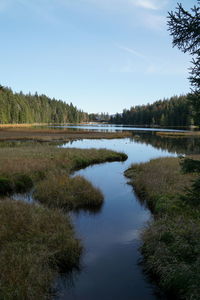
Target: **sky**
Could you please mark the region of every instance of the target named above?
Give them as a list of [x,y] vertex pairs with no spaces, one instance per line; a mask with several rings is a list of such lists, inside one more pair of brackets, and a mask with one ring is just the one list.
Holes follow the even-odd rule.
[[[189,92],[188,69],[190,65],[191,57],[172,47],[172,38],[167,30],[167,16],[169,11],[175,10],[178,1],[170,0],[0,0],[0,84],[12,88],[15,92],[34,93],[45,94],[52,98],[60,99],[69,103],[71,102],[79,108],[89,113],[93,112],[98,113],[102,112],[115,113],[132,106],[151,103],[157,100]],[[187,10],[198,2],[192,0],[179,0]]]

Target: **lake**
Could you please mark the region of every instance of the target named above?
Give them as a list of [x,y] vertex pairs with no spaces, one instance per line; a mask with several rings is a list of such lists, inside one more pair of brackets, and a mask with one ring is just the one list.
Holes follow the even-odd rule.
[[176,132],[180,132],[187,131],[179,128],[175,129],[165,128],[152,128],[137,126],[137,127],[129,125],[123,125],[109,124],[105,124],[99,123],[101,124],[86,124],[82,125],[78,124],[56,125],[49,126],[50,128],[59,129],[64,129],[68,128],[72,130],[80,130],[89,131],[108,132],[127,131],[147,131],[151,132],[162,131],[169,132],[171,131]]

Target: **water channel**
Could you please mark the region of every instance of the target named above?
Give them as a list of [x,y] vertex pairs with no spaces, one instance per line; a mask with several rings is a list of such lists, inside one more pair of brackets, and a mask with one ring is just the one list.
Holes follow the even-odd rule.
[[137,139],[132,138],[105,140],[84,140],[76,141],[63,145],[63,147],[82,148],[105,148],[124,152],[129,156],[126,162],[116,162],[94,165],[76,172],[74,175],[83,175],[104,193],[104,204],[100,211],[94,214],[87,212],[72,213],[71,217],[78,237],[82,240],[84,247],[84,252],[82,258],[80,271],[72,273],[70,277],[60,277],[57,282],[58,287],[61,293],[58,299],[81,300],[142,300],[165,299],[164,296],[158,295],[155,287],[146,277],[140,264],[141,258],[139,248],[141,244],[140,233],[147,223],[152,217],[150,211],[139,200],[135,194],[131,186],[127,184],[127,180],[122,173],[133,163],[145,162],[154,158],[168,156],[177,156],[177,153],[184,153],[184,145],[180,148],[174,144],[172,148],[173,142],[169,143],[171,147],[169,152],[167,145],[154,142],[152,145],[149,141],[153,140],[153,136],[145,139],[137,136]]

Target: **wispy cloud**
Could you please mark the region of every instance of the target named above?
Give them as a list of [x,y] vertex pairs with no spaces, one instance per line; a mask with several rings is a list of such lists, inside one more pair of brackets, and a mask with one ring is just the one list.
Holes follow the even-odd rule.
[[148,67],[150,64],[150,62],[147,56],[140,52],[132,48],[125,46],[116,44],[116,47],[125,53],[126,53],[130,54],[127,56],[126,54],[125,56],[120,62],[111,67],[109,71],[113,73],[138,73],[138,71],[140,72],[141,70],[138,70],[138,65],[138,61],[141,61],[141,63],[139,63],[143,68],[147,65]]
[[28,0],[0,0],[0,12],[4,13],[6,11],[10,10],[10,8],[19,7],[24,9],[28,12],[46,22],[54,23],[58,23],[62,21],[57,17],[56,13],[59,9],[68,10],[73,8],[73,11],[76,11],[84,13],[88,9],[91,13],[94,8],[94,10],[101,9],[109,14],[110,13],[115,13],[120,14],[122,19],[130,20],[129,25],[131,22],[131,20],[137,20],[137,24],[141,24],[150,29],[160,31],[164,24],[163,20],[164,18],[158,14],[159,9],[163,7],[169,0],[102,0],[78,0],[74,1],[68,0],[36,0],[32,1]]
[[136,6],[141,7],[147,9],[153,10],[157,10],[161,9],[166,5],[168,1],[166,0],[133,0],[132,3]]
[[143,54],[142,53],[135,50],[131,48],[123,46],[118,46],[118,48],[134,55],[135,56],[139,57],[140,58],[147,61],[147,57]]
[[[167,60],[163,61],[163,59],[146,55],[142,52],[126,46],[120,45],[116,45],[118,49],[119,49],[127,53],[129,53],[129,56],[125,58],[125,63],[121,62],[121,63],[122,64],[117,67],[113,68],[109,71],[119,73],[134,73],[148,75],[150,76],[153,75],[163,76],[168,75],[186,75],[187,73],[187,69],[186,67],[179,64],[175,64],[167,59]],[[135,58],[136,56],[137,60]]]

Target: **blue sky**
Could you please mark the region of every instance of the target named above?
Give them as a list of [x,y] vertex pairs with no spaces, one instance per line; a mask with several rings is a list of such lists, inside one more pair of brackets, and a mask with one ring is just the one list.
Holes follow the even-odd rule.
[[[166,17],[168,12],[175,9],[177,1],[169,0],[0,0],[0,84],[11,87],[14,91],[37,92],[69,102],[88,112],[103,112],[115,113],[134,105],[150,103],[156,100],[189,92],[190,88],[187,76],[191,58],[187,55],[172,47],[171,38],[167,30]],[[180,2],[188,9],[194,5],[196,0],[184,0]]]

